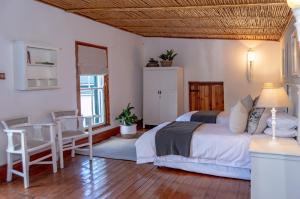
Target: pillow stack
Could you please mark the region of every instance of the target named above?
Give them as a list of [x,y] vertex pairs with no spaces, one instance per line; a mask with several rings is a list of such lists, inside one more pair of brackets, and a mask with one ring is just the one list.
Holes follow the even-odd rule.
[[[276,136],[279,137],[287,137],[285,138],[296,137],[297,135],[297,118],[288,114],[284,112],[278,112],[276,115]],[[264,131],[264,133],[268,135],[272,135],[272,119],[270,116],[267,120],[267,124],[268,128],[267,127]]]
[[248,111],[244,105],[243,105],[241,101],[240,101],[233,107],[232,107],[230,115],[229,124],[229,125],[231,132],[236,133],[234,134],[239,134],[244,132],[247,124],[248,112]]
[[263,133],[267,126],[267,120],[270,116],[271,114],[269,109],[256,107],[256,104],[258,100],[257,96],[254,101],[250,95],[248,95],[248,96],[239,101],[231,110],[229,122],[229,126],[231,131],[236,134],[245,132],[245,131],[250,134],[259,134]]
[[253,100],[249,94],[248,96],[239,101],[238,102],[235,106],[232,107],[229,120],[229,127],[231,131],[232,132],[236,134],[244,133],[247,126],[248,116],[249,112],[252,108],[253,104]]
[[270,116],[271,114],[270,109],[258,107],[256,106],[259,98],[259,97],[260,96],[256,97],[253,103],[253,106],[249,113],[248,119],[247,130],[246,128],[247,133],[252,134],[262,134],[266,128],[267,126],[267,120]]

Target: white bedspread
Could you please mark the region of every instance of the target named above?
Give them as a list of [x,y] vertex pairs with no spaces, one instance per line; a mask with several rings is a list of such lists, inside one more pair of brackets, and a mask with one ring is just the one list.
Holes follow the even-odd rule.
[[[219,113],[217,117],[216,122],[218,124],[228,125],[229,123],[229,115],[231,115],[227,112],[223,111]],[[178,121],[189,121],[191,120],[191,116],[195,113],[199,111],[190,111],[192,112],[188,112],[181,115],[175,120]]]
[[138,164],[150,162],[161,161],[183,162],[198,163],[204,163],[225,166],[235,167],[249,169],[250,167],[250,161],[249,146],[251,138],[251,135],[245,133],[238,135],[231,133],[227,126],[219,124],[204,124],[197,128],[193,135],[192,139],[191,148],[191,157],[187,158],[182,156],[172,155],[165,156],[159,157],[156,156],[155,139],[156,132],[163,127],[170,123],[166,122],[150,130],[142,135],[135,143],[137,155],[137,162]]

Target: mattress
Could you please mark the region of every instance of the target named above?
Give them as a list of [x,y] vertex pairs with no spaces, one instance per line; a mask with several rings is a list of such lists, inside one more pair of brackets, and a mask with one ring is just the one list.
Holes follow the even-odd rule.
[[[229,115],[231,115],[227,112],[223,111],[219,113],[217,117],[216,122],[218,124],[228,125],[229,123]],[[191,121],[191,116],[198,111],[190,111],[192,112],[188,112],[183,114],[176,119],[176,121]]]
[[[252,136],[245,133],[237,135],[230,132],[229,128],[225,125],[219,124],[204,124],[197,128],[194,133],[191,142],[190,157],[186,157],[174,155],[170,155],[158,157],[156,156],[155,137],[157,131],[170,123],[166,122],[144,133],[135,143],[137,155],[137,163],[139,164],[151,162],[158,166],[164,166],[202,173],[219,176],[246,179],[250,179],[250,158],[249,147]],[[261,137],[266,135],[257,135]]]

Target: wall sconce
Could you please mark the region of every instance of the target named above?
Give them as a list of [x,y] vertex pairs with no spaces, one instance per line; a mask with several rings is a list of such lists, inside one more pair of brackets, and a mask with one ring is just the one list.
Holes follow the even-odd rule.
[[248,50],[247,59],[248,57],[247,64],[247,78],[248,82],[251,82],[252,81],[253,71],[253,63],[255,59],[255,52],[251,49]]
[[293,14],[296,20],[296,22],[294,23],[294,27],[295,25],[297,32],[298,40],[300,43],[300,0],[287,0],[288,7],[289,6],[292,10]]

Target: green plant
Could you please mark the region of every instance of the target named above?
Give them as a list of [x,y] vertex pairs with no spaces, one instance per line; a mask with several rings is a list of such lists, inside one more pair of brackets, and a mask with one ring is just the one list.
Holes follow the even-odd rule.
[[177,57],[177,53],[174,53],[176,52],[172,49],[170,50],[166,50],[166,52],[161,54],[159,57],[159,58],[163,60],[167,60],[172,61],[175,57],[176,55]]
[[117,118],[116,116],[116,120],[120,122],[120,124],[127,126],[129,126],[137,122],[137,116],[133,113],[130,111],[134,109],[135,108],[131,106],[130,103],[129,103],[126,108],[123,109],[121,113]]

